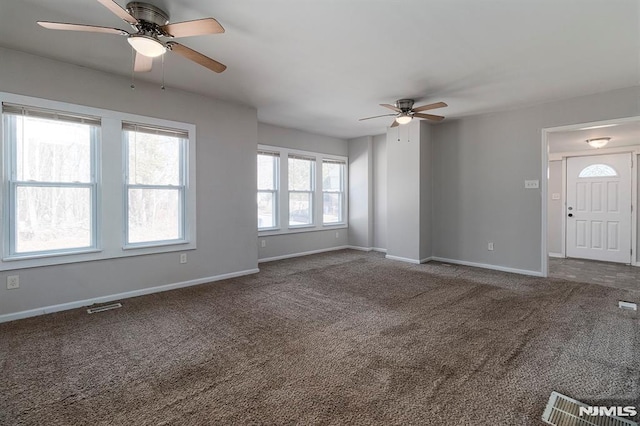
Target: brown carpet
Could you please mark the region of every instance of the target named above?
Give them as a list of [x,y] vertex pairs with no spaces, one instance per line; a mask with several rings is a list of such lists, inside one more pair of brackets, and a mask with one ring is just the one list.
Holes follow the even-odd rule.
[[617,308],[617,300],[638,298],[638,294],[597,285],[535,278],[444,264],[409,265],[384,259],[381,255],[347,250],[260,265],[261,274],[125,300],[122,309],[91,315],[80,309],[0,325],[0,425],[32,424],[53,425],[240,424],[537,425],[552,389],[593,405],[640,405],[640,328],[637,313]]

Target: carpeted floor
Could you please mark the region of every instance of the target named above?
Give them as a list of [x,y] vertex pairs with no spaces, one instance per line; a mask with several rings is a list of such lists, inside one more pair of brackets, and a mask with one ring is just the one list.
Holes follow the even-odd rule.
[[347,250],[260,265],[260,274],[125,300],[122,309],[91,315],[80,309],[0,325],[0,424],[74,425],[78,424],[121,425],[345,424],[416,425],[537,425],[552,389],[592,405],[640,405],[640,326],[637,313],[617,308],[618,299],[637,301],[638,293],[590,284],[535,278],[436,263],[413,265],[387,260],[381,255]]

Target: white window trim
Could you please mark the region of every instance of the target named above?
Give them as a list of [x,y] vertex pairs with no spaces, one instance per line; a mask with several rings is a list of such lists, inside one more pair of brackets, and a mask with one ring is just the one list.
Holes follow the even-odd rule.
[[[38,253],[31,256],[16,256],[8,258],[7,236],[9,215],[6,203],[2,204],[2,226],[0,230],[3,252],[0,261],[0,271],[61,264],[171,252],[196,249],[196,127],[192,124],[55,101],[8,93],[0,91],[0,103],[3,102],[85,115],[100,117],[102,122],[98,146],[97,180],[98,184],[97,197],[97,235],[96,248],[60,253]],[[122,121],[159,127],[179,129],[187,132],[189,136],[186,148],[188,170],[185,179],[185,203],[186,209],[184,241],[174,241],[159,245],[157,241],[148,245],[124,248],[124,229],[126,217],[122,214],[124,207],[124,156],[122,146]],[[6,149],[7,143],[3,143],[4,149],[0,150],[3,183],[0,190],[0,195],[5,201],[9,195],[7,162],[10,158]],[[0,120],[0,135],[4,136],[4,120]]]
[[[277,222],[280,227],[273,229],[258,229],[258,236],[265,236],[323,231],[337,229],[348,228],[348,184],[349,180],[348,163],[348,157],[267,145],[258,144],[258,151],[262,150],[279,153],[279,178],[277,186],[279,190],[279,205]],[[288,155],[315,158],[314,177],[315,187],[312,206],[314,223],[310,225],[303,225],[289,226],[288,160]],[[322,180],[322,163],[323,159],[345,162],[344,175],[344,214],[342,222],[323,224],[323,190],[321,186]]]
[[[279,152],[273,151],[275,152],[267,151],[262,150],[265,152],[270,152],[275,159],[276,159],[273,172],[274,188],[270,190],[266,189],[257,189],[257,194],[262,193],[268,193],[272,194],[273,203],[275,204],[274,208],[275,214],[275,224],[274,226],[258,228],[259,232],[267,231],[271,231],[280,229],[280,162],[281,160]],[[261,151],[259,148],[258,155],[260,155]]]

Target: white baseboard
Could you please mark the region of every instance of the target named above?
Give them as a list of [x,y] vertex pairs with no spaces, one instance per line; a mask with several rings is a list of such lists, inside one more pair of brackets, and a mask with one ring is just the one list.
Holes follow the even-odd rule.
[[371,247],[364,247],[358,246],[348,245],[347,248],[350,249],[361,251],[369,252],[373,250],[375,250]]
[[303,252],[289,254],[278,256],[268,258],[258,259],[258,263],[268,262],[286,259],[304,256],[321,253],[346,249],[353,248],[352,246],[344,245],[345,246],[340,246],[327,248]]
[[557,253],[549,252],[548,255],[549,257],[556,258],[565,258],[565,256],[561,253]]
[[385,257],[387,259],[409,263],[416,264],[421,264],[422,262],[421,260],[402,257],[386,254]]
[[212,282],[253,274],[259,272],[258,268],[247,270],[207,277],[165,285],[136,290],[88,299],[71,302],[7,314],[0,315],[0,323],[41,315],[88,306],[95,304],[99,304],[134,297],[192,286]]
[[383,248],[372,247],[372,250],[377,252],[386,253],[387,253],[387,249]]
[[434,259],[432,258],[434,257],[428,257],[426,258],[422,259],[421,258],[420,263],[426,263]]
[[437,257],[433,256],[431,260],[447,263],[455,264],[494,270],[525,275],[540,277],[543,277],[543,274],[539,271],[535,271],[512,268],[495,265],[472,262],[464,261],[460,260]]

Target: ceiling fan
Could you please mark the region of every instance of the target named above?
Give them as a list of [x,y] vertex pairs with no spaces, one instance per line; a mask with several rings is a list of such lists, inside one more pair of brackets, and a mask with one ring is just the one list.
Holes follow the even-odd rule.
[[[213,18],[207,18],[184,22],[170,23],[168,13],[155,6],[141,2],[132,2],[128,3],[125,10],[113,0],[96,0],[125,22],[131,25],[135,32],[131,33],[123,29],[89,25],[40,21],[36,22],[41,26],[48,29],[100,33],[126,36],[129,43],[136,52],[134,64],[134,72],[146,72],[151,71],[153,58],[161,56],[168,50],[218,73],[222,72],[226,69],[225,65],[170,39],[176,38],[210,34],[224,33],[224,28]],[[169,41],[162,41],[165,37]]]
[[435,121],[441,121],[446,117],[435,115],[421,113],[424,111],[440,108],[449,106],[443,102],[439,102],[425,105],[414,108],[414,99],[401,99],[396,101],[396,105],[384,104],[380,104],[380,106],[393,110],[395,113],[363,118],[358,121],[368,120],[375,118],[391,116],[395,116],[394,120],[390,127],[396,127],[401,124],[407,124],[415,118],[425,119]]

